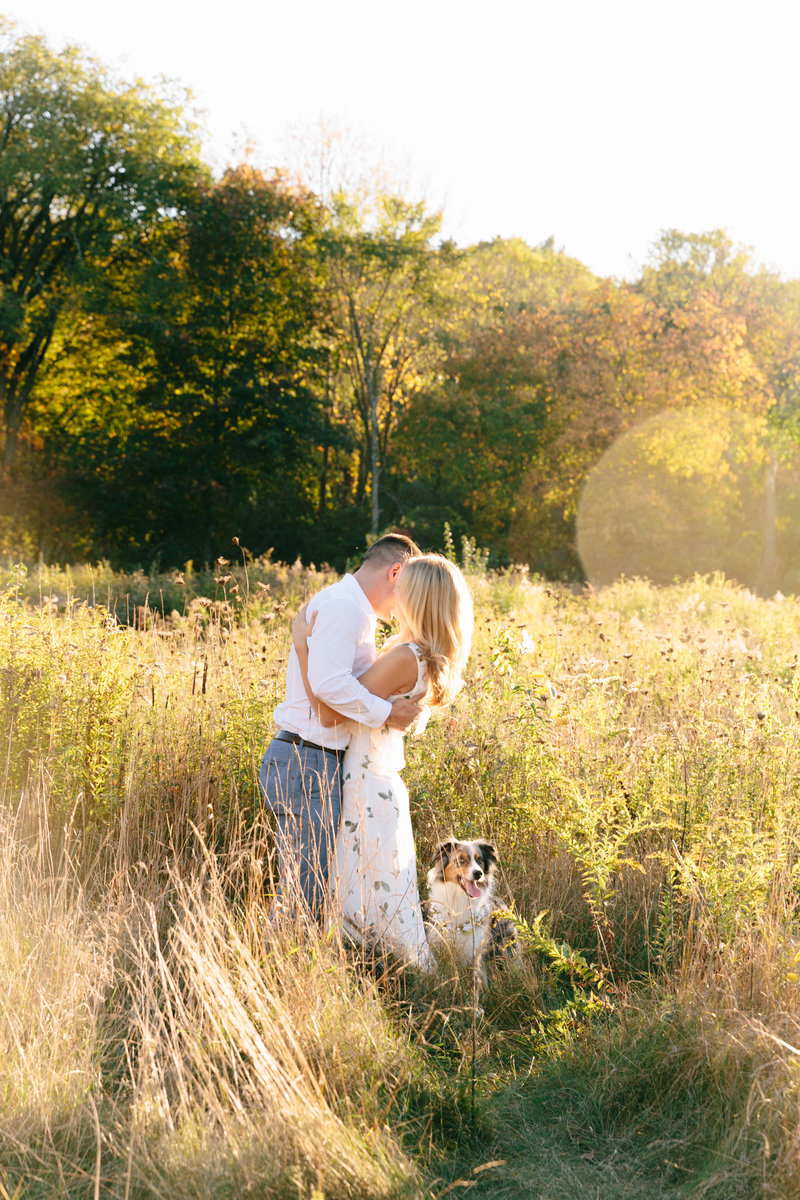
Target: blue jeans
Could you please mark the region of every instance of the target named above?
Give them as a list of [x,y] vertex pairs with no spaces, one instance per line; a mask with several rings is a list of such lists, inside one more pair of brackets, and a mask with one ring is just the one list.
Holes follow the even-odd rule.
[[278,908],[304,909],[315,919],[321,916],[327,890],[328,873],[341,812],[341,760],[336,754],[273,739],[263,757],[259,777],[266,806],[275,815],[279,881],[276,903]]

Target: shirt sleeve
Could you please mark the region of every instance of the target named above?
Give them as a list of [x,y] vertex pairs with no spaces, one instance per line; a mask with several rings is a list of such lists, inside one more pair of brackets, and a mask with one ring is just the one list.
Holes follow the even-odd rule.
[[344,716],[373,728],[378,728],[384,724],[391,713],[392,703],[369,692],[352,673],[359,640],[359,620],[357,611],[353,605],[345,601],[325,604],[318,609],[313,631],[308,640],[308,673],[310,686],[315,695]]

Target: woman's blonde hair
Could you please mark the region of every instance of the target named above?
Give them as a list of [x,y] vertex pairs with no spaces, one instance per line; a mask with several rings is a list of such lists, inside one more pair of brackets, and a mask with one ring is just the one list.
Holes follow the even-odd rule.
[[394,602],[407,627],[412,639],[419,648],[428,668],[429,697],[435,705],[450,703],[463,685],[463,672],[471,646],[473,626],[472,596],[461,572],[453,563],[439,555],[425,554],[410,560],[399,575]]

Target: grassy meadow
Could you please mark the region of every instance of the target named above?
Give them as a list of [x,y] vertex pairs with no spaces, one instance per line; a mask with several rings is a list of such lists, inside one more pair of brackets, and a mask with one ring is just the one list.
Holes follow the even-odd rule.
[[637,580],[582,594],[529,580],[523,572],[493,575],[472,555],[465,564],[476,601],[476,640],[462,696],[408,746],[406,771],[421,864],[441,835],[490,835],[501,849],[503,890],[518,919],[523,952],[518,966],[496,975],[477,1015],[469,984],[447,961],[432,979],[353,957],[330,930],[266,929],[272,864],[270,830],[258,803],[257,771],[283,681],[293,611],[326,580],[323,572],[264,561],[160,577],[120,576],[103,567],[2,572],[0,591],[0,1200],[27,1197],[323,1200],[456,1197],[552,1200],[739,1200],[800,1197],[800,606],[791,598],[759,599],[720,577],[657,589]]

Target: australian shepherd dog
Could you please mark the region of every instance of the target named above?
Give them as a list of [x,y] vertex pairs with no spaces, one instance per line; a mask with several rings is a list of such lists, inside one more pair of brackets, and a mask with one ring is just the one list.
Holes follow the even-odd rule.
[[428,877],[428,895],[427,910],[434,942],[438,940],[447,943],[459,958],[472,966],[478,989],[488,986],[487,962],[493,960],[509,960],[517,955],[516,928],[512,920],[500,914],[508,908],[495,896],[495,876],[498,860],[496,848],[491,842],[447,840],[437,845]]

